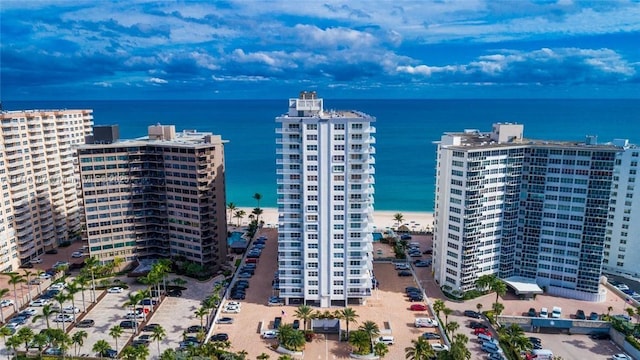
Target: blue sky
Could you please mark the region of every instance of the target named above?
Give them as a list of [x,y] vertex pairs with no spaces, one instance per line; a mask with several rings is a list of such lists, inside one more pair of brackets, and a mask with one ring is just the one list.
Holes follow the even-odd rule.
[[628,0],[575,1],[571,0],[492,0],[278,1],[239,0],[217,1],[94,1],[3,0],[0,6],[0,68],[1,96],[3,100],[144,99],[233,99],[256,98],[277,99],[295,96],[299,90],[317,90],[329,98],[640,98],[640,2]]

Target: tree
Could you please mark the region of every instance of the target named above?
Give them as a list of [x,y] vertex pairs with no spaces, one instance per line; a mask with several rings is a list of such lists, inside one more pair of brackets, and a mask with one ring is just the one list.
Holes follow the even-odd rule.
[[43,306],[42,310],[42,314],[35,315],[32,319],[32,323],[34,323],[38,320],[42,318],[44,318],[46,322],[46,328],[50,330],[50,326],[49,317],[55,313],[57,312],[53,310],[52,305],[48,304],[47,304]]
[[494,311],[496,316],[500,315],[504,309],[504,305],[498,302],[497,302],[492,305],[493,311]]
[[447,323],[445,327],[447,331],[450,334],[450,338],[453,338],[455,331],[459,329],[459,327],[460,327],[458,323],[454,321]]
[[9,276],[8,284],[9,284],[13,286],[14,296],[14,310],[16,313],[19,311],[20,305],[18,301],[17,292],[17,284],[20,284],[25,282],[24,278],[19,274],[17,273],[6,273],[3,275]]
[[32,329],[28,327],[21,327],[17,332],[16,334],[21,341],[25,346],[25,352],[29,350],[29,345],[33,339],[35,334],[34,333]]
[[349,327],[350,323],[357,323],[356,319],[358,316],[353,308],[348,307],[341,310],[340,311],[340,315],[343,320],[345,320],[346,326],[347,338],[348,340],[349,334]]
[[610,316],[610,313],[613,309],[612,305],[611,307],[610,305],[607,309],[607,318],[611,317]]
[[411,360],[426,360],[430,359],[435,356],[435,352],[427,340],[420,336],[416,340],[412,340],[411,342],[413,346],[407,347],[405,349],[405,358]]
[[526,336],[523,330],[518,324],[512,324],[507,327],[504,326],[499,328],[498,331],[499,337],[507,343],[511,350],[515,354],[519,354],[523,351],[529,350],[533,347],[530,341]]
[[[135,313],[135,311],[136,305],[146,297],[145,291],[140,291],[136,292],[130,293],[128,295],[127,301],[122,305],[125,307],[129,306],[131,308],[131,312]],[[134,315],[133,320],[135,325],[133,331],[134,334],[136,334],[138,329],[138,320]]]
[[[70,283],[66,286],[66,290],[68,294],[68,298],[71,300],[73,308],[75,308],[75,295],[82,290],[76,281]],[[74,320],[75,322],[76,315],[74,310],[73,315]]]
[[[0,299],[7,295],[10,291],[9,289],[3,288],[1,289],[0,290]],[[5,323],[4,312],[3,307],[0,307],[0,318],[2,323]]]
[[32,277],[35,273],[30,271],[27,269],[26,268],[23,272],[24,276],[26,279],[27,286],[28,290],[28,299],[29,303],[32,299],[31,292],[31,275]]
[[263,209],[259,208],[255,208],[252,210],[252,214],[256,216],[256,223],[259,224],[260,222],[260,215],[264,214],[263,213]]
[[496,276],[492,274],[488,275],[484,275],[480,276],[475,282],[477,290],[486,291],[487,289],[491,289],[491,285],[496,281]]
[[227,208],[229,212],[229,215],[227,221],[228,224],[231,222],[229,221],[232,217],[233,212],[237,209],[237,207],[233,202],[229,202],[227,205]]
[[198,317],[200,318],[200,326],[203,326],[203,318],[209,314],[209,309],[208,309],[204,307],[201,307],[197,309],[194,314]]
[[262,353],[256,357],[256,360],[267,360],[271,357],[269,355],[263,352],[264,353]]
[[243,210],[238,210],[234,213],[233,217],[239,220],[237,222],[237,227],[239,227],[241,223],[242,218],[246,215],[246,212]]
[[169,348],[162,352],[162,353],[160,356],[160,360],[176,360],[176,351],[173,349]]
[[5,341],[7,347],[11,348],[12,349],[14,353],[16,353],[18,348],[22,343],[22,341],[19,336],[15,335],[10,337]]
[[481,309],[483,308],[483,304],[481,303],[477,303],[476,306],[478,312],[481,313]]
[[260,208],[260,202],[262,198],[262,195],[259,193],[255,193],[253,196],[253,200],[254,198],[257,202],[257,208]]
[[7,337],[12,335],[12,330],[6,327],[0,327],[0,335],[3,339],[4,345],[6,349],[7,355],[7,359],[9,360],[10,358],[10,353],[8,347],[7,341]]
[[96,294],[95,290],[96,286],[95,281],[95,275],[96,271],[100,264],[99,260],[95,257],[90,257],[84,259],[85,266],[91,277],[92,300],[92,302],[96,302]]
[[449,351],[448,352],[448,358],[452,360],[471,360],[471,353],[467,347],[468,339],[467,335],[461,334],[455,334],[454,338]]
[[42,353],[45,347],[49,344],[49,340],[48,336],[43,333],[37,333],[39,334],[35,334],[32,343],[34,345],[38,348],[38,353],[39,351],[40,358],[42,358]]
[[374,354],[379,357],[382,358],[388,354],[389,350],[388,346],[385,343],[379,342],[374,345]]
[[89,280],[86,275],[81,274],[75,278],[74,282],[79,289],[82,299],[83,312],[86,312],[85,291],[87,286],[89,282]]
[[295,317],[301,320],[303,320],[303,329],[306,330],[308,329],[307,325],[308,321],[312,318],[313,311],[309,306],[305,305],[300,305],[296,310],[294,314]]
[[118,341],[119,337],[121,337],[124,331],[124,330],[120,325],[116,325],[112,327],[111,327],[109,331],[109,336],[113,337],[115,341],[115,350],[118,351]]
[[398,213],[394,214],[394,219],[396,222],[398,228],[403,222],[404,220],[403,214],[401,213]]
[[378,326],[375,322],[371,321],[365,321],[359,328],[359,330],[363,331],[368,334],[370,343],[370,349],[372,352],[373,348],[373,339],[379,335],[380,331]]
[[157,342],[158,357],[159,355],[160,357],[160,342],[166,337],[166,333],[164,329],[160,326],[157,326],[153,328],[151,336],[151,339]]
[[439,318],[440,314],[446,307],[446,305],[443,300],[439,299],[435,300],[432,306],[434,311],[435,312],[437,317]]
[[92,350],[98,354],[100,358],[104,358],[103,357],[106,351],[110,349],[110,346],[107,341],[106,341],[102,339],[100,340],[99,340],[93,345]]
[[[60,310],[58,311],[62,312],[63,306],[65,301],[69,299],[69,295],[61,291],[53,297],[55,301],[56,300],[58,302]],[[66,324],[65,322],[61,322],[62,326],[62,328],[65,328]]]
[[84,342],[84,338],[85,340],[88,336],[88,334],[85,330],[80,330],[72,335],[72,342],[75,348],[76,357],[79,353],[79,348],[83,346]]
[[453,310],[447,307],[446,307],[442,310],[445,316],[445,328],[448,324],[448,316],[452,314],[453,312]]
[[370,349],[371,343],[369,335],[365,332],[360,330],[351,331],[348,342],[356,349],[354,353],[362,355],[371,353]]
[[505,283],[501,280],[496,278],[494,282],[491,287],[492,289],[496,294],[496,302],[500,301],[499,300],[499,296],[502,296],[506,294],[507,288]]

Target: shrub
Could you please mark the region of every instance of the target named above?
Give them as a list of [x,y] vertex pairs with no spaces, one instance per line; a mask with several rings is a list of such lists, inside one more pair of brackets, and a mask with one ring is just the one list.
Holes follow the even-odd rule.
[[463,298],[465,300],[469,300],[474,299],[483,295],[483,292],[482,292],[478,290],[474,289],[464,293]]
[[625,339],[632,345],[635,349],[640,350],[640,342],[632,335],[627,335]]

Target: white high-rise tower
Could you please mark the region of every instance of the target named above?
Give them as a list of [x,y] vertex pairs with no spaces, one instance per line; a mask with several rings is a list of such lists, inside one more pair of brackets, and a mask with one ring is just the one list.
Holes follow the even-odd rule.
[[376,119],[358,111],[323,111],[323,99],[318,98],[315,92],[302,92],[298,98],[290,99],[288,113],[276,118],[276,122],[280,125],[277,129],[277,171],[279,226],[279,251],[278,255],[280,294],[288,304],[305,304],[322,307],[343,306],[352,303],[362,303],[371,295],[372,281],[372,227],[374,168],[375,138],[371,135],[376,132],[372,124]]

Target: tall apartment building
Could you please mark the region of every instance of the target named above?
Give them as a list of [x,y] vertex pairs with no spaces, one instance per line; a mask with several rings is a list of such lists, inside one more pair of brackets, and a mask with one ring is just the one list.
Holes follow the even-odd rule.
[[640,278],[640,241],[639,237],[640,231],[640,223],[638,219],[640,212],[640,197],[635,190],[636,184],[636,179],[639,179],[640,171],[639,163],[640,159],[640,150],[637,146],[628,144],[625,140],[614,140],[614,144],[624,148],[623,152],[618,153],[613,179],[613,187],[609,207],[609,214],[605,240],[604,263],[604,272],[621,275],[633,278]]
[[181,257],[216,271],[227,259],[224,142],[219,135],[190,131],[176,133],[174,126],[149,126],[147,137],[120,141],[116,127],[96,127],[92,144],[87,144],[79,148],[79,158],[85,218],[90,255],[95,256],[102,262],[112,261],[116,256],[129,261],[148,258]]
[[18,266],[42,255],[46,250],[57,247],[60,243],[77,237],[81,230],[80,200],[76,190],[77,184],[75,170],[75,148],[85,142],[85,137],[91,134],[93,122],[92,110],[31,110],[27,111],[1,111],[0,162],[0,178],[2,199],[0,203],[0,272],[16,270]]
[[276,118],[277,127],[277,185],[279,221],[278,255],[280,294],[290,305],[303,303],[319,307],[342,306],[352,303],[364,303],[371,294],[372,282],[372,222],[374,183],[374,139],[375,128],[371,125],[376,119],[358,111],[324,111],[322,99],[317,97],[316,92],[302,92],[298,98],[289,99],[289,112]]
[[597,145],[590,137],[584,143],[530,140],[523,137],[523,126],[515,124],[494,124],[492,132],[482,133],[476,130],[467,130],[462,133],[445,133],[438,144],[436,187],[434,246],[434,275],[439,284],[453,291],[467,291],[475,288],[475,282],[481,275],[494,274],[512,284],[525,281],[534,282],[551,294],[590,301],[601,301],[604,295],[598,291],[605,245],[605,233],[616,157],[621,148],[612,144]]

